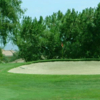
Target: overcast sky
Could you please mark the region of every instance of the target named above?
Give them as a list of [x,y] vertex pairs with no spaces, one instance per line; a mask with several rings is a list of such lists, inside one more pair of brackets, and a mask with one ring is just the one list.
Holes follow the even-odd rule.
[[[65,13],[67,10],[67,9],[71,9],[73,8],[77,11],[81,12],[83,9],[93,7],[91,8],[97,7],[97,6],[100,1],[100,0],[22,0],[22,2],[23,2],[21,6],[23,10],[24,9],[27,8],[27,10],[25,14],[25,15],[29,16],[33,18],[36,17],[38,20],[40,16],[44,16],[42,17],[44,18],[49,15],[52,15],[54,11],[55,12],[58,12],[59,9],[64,15]],[[18,48],[10,43],[8,43],[5,48],[7,50],[13,49],[14,50]]]

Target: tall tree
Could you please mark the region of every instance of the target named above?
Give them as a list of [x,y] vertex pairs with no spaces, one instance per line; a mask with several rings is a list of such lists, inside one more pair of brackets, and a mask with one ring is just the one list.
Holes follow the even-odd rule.
[[93,18],[93,20],[94,18],[93,23],[90,28],[91,28],[90,31],[93,35],[93,43],[94,49],[93,54],[94,52],[94,57],[100,57],[100,2],[95,10],[95,12]]
[[43,19],[44,18],[40,17],[39,21],[35,18],[34,17],[33,21],[31,17],[23,17],[22,23],[21,23],[19,32],[18,32],[16,36],[15,34],[14,42],[18,47],[19,48],[20,56],[26,60],[27,61],[29,61],[41,59],[41,44],[40,39],[41,41],[41,35],[43,32],[45,28],[45,25],[43,23]]
[[48,59],[59,58],[88,58],[99,57],[100,55],[100,4],[98,4],[98,6],[96,9],[92,8],[88,8],[83,10],[82,12],[78,12],[73,9],[72,10],[68,9],[66,13],[64,14],[63,15],[61,11],[56,12],[58,13],[54,13],[50,16],[47,16],[44,20],[42,16],[41,15],[39,20],[36,19],[36,18],[32,20],[32,18],[28,17],[24,17],[22,22],[19,26],[17,33],[17,34],[13,35],[15,36],[14,40],[15,42],[18,46],[20,51],[21,57],[25,59],[27,61],[29,61],[41,59],[41,56],[43,56]]
[[21,5],[22,1],[20,0],[0,0],[0,42],[3,42],[1,43],[6,44],[7,40],[7,36],[8,37],[12,35],[16,34],[16,30],[17,28],[16,27],[19,22],[19,19],[24,12],[25,11],[21,9]]

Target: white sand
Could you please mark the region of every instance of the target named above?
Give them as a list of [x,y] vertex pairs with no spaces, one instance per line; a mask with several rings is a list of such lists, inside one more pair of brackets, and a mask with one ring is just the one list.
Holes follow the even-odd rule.
[[16,68],[14,68],[8,71],[8,72],[15,73],[31,74],[39,74],[54,75],[91,75],[100,74],[100,61],[74,61],[76,62],[72,61],[60,61],[58,62],[48,62],[36,63],[28,65],[21,66]]

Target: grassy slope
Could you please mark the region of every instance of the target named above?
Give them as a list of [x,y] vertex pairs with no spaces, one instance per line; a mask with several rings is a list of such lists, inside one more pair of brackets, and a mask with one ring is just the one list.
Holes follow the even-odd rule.
[[100,75],[85,76],[71,75],[73,76],[68,75],[62,76],[58,75],[35,75],[17,74],[12,74],[7,72],[8,69],[22,65],[23,64],[0,64],[0,100],[100,100]]

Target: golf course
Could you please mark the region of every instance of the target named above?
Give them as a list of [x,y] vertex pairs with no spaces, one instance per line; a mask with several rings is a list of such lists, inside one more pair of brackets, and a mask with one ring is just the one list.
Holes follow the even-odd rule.
[[93,1],[85,0],[81,1],[77,0],[32,0],[31,1],[25,0],[0,0],[0,100],[100,100],[100,0],[91,0]]
[[100,65],[100,61],[56,61],[54,62],[48,62],[28,63],[14,63],[0,64],[0,99],[3,100],[100,100],[100,94],[99,96],[100,90]]

